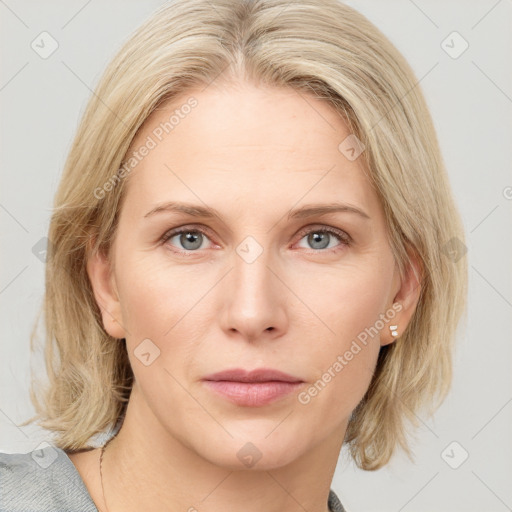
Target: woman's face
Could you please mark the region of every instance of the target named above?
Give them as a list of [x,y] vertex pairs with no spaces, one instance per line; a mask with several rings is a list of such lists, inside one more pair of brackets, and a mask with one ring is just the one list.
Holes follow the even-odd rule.
[[[189,93],[153,113],[137,135],[130,150],[137,151],[137,163],[131,172],[113,249],[114,267],[112,292],[101,297],[106,329],[117,338],[125,337],[135,379],[130,406],[144,432],[163,442],[170,436],[202,457],[220,466],[269,468],[282,466],[319,447],[329,450],[340,447],[349,416],[369,387],[380,346],[392,342],[389,326],[397,323],[400,315],[392,306],[401,285],[387,238],[383,208],[364,172],[362,158],[356,158],[359,150],[341,118],[327,103],[291,89],[265,88],[244,84],[237,87],[212,85]],[[263,368],[279,370],[296,378],[300,384],[209,384],[203,379],[214,373],[233,368],[251,370]],[[326,213],[324,207],[341,207]],[[218,389],[239,395],[229,397]]]

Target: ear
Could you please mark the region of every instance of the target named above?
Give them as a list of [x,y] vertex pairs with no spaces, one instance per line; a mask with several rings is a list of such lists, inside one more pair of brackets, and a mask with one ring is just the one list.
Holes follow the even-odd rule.
[[[405,276],[401,281],[393,301],[393,309],[398,312],[393,319],[389,321],[381,332],[381,346],[391,344],[403,334],[413,315],[420,297],[424,272],[423,266],[420,258],[414,250],[407,248],[410,262],[406,269]],[[393,336],[390,326],[396,326],[397,336]],[[397,269],[398,280],[400,280]]]
[[125,330],[122,326],[122,320],[121,309],[117,291],[115,284],[115,280],[110,263],[107,256],[101,250],[94,250],[89,256],[87,262],[87,271],[93,290],[95,298],[102,315],[103,325],[106,332],[111,336],[115,338],[121,339],[126,337]]

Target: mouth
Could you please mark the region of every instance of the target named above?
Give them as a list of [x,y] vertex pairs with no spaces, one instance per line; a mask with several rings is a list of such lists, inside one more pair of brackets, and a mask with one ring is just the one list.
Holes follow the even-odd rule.
[[303,380],[278,370],[263,368],[250,371],[242,369],[233,369],[220,372],[210,375],[202,379],[206,386],[213,392],[239,406],[254,407],[266,405],[274,402],[286,396],[295,391],[304,384]]

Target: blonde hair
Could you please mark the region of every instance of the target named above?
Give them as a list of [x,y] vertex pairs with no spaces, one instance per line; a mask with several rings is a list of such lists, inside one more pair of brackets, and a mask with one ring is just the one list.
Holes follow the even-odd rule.
[[[450,244],[465,244],[463,225],[453,199],[430,114],[412,69],[391,42],[359,12],[335,0],[251,0],[176,0],[164,5],[133,34],[110,63],[88,104],[69,153],[56,196],[49,231],[44,307],[46,336],[44,353],[49,383],[38,394],[33,380],[31,395],[37,414],[31,420],[54,433],[56,446],[69,451],[86,448],[92,436],[117,423],[125,412],[133,379],[124,341],[114,339],[106,333],[86,270],[86,262],[92,251],[103,251],[108,257],[127,183],[117,175],[133,139],[149,115],[163,103],[222,76],[226,80],[244,79],[267,85],[288,87],[323,98],[338,111],[365,148],[361,156],[385,210],[390,242],[402,278],[409,267],[411,254],[417,254],[423,268],[420,298],[410,323],[397,341],[382,348],[370,387],[350,418],[345,440],[356,463],[362,469],[375,470],[387,463],[398,445],[410,455],[405,426],[406,419],[417,426],[417,412],[426,406],[430,415],[442,403],[451,385],[452,357],[458,321],[466,306],[467,280],[467,259],[450,257]],[[108,193],[97,194],[114,175],[118,178]]]

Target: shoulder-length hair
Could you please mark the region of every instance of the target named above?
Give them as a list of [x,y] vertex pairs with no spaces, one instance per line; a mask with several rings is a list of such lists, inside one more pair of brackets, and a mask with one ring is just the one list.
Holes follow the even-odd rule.
[[118,423],[125,413],[133,380],[124,342],[107,335],[86,270],[87,258],[95,251],[103,251],[108,258],[128,180],[124,161],[133,138],[150,114],[165,102],[185,93],[193,87],[209,84],[221,75],[263,84],[288,87],[326,100],[338,111],[365,148],[361,156],[384,208],[390,245],[402,277],[409,267],[411,254],[418,256],[423,270],[420,298],[409,326],[393,344],[382,347],[369,389],[351,416],[344,441],[358,467],[372,471],[387,463],[398,445],[411,457],[405,421],[418,425],[417,414],[425,406],[432,415],[447,395],[452,380],[452,356],[458,322],[466,307],[467,265],[463,252],[465,233],[452,195],[432,121],[418,81],[405,59],[387,38],[359,12],[336,0],[176,0],[166,3],[131,36],[109,64],[88,104],[71,147],[55,199],[48,236],[44,306],[45,328],[45,358],[48,381],[38,394],[33,380],[30,392],[37,414],[24,424],[39,419],[38,424],[54,433],[56,446],[72,451],[88,447],[91,437]]

